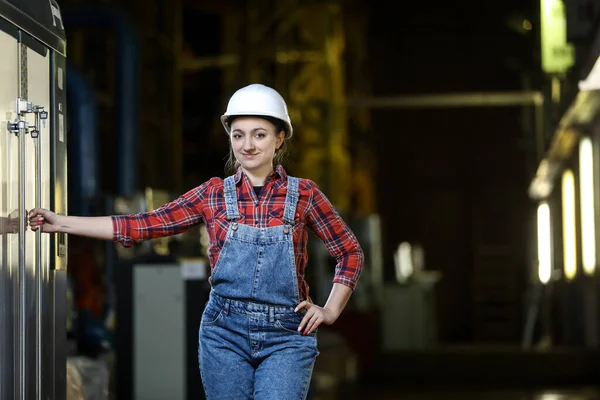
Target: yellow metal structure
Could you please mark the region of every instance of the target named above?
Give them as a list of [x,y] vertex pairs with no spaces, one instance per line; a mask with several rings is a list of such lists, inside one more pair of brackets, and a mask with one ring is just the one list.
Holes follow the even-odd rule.
[[[182,0],[131,0],[124,3],[114,0],[102,6],[111,7],[125,14],[137,31],[140,44],[140,108],[139,175],[139,189],[146,186],[176,191],[182,190],[182,162],[181,69],[178,64],[182,50]],[[69,57],[73,65],[82,71],[96,92],[100,124],[99,129],[103,154],[109,157],[114,147],[113,131],[116,105],[121,99],[116,99],[114,61],[117,37],[108,29],[68,29],[68,39],[73,47]],[[69,10],[70,6],[86,5],[95,6],[92,0],[66,0],[63,9]],[[105,163],[102,167],[106,172],[103,178],[105,182],[113,180],[114,172],[110,171],[111,163]]]
[[[350,170],[347,137],[343,51],[344,47],[344,33],[340,6],[332,2],[317,4],[288,0],[274,3],[269,1],[253,1],[244,14],[242,28],[245,32],[246,43],[243,47],[237,72],[227,80],[225,92],[229,93],[238,86],[251,82],[261,82],[276,87],[286,99],[293,122],[300,134],[294,137],[294,151],[290,160],[290,170],[294,174],[312,179],[319,184],[338,208],[348,211],[350,195]],[[238,32],[227,27],[225,31],[225,41],[231,43],[236,41]]]
[[[220,10],[223,14],[222,37],[222,54],[214,57],[181,60],[181,68],[188,72],[209,68],[224,68],[223,108],[228,98],[237,88],[250,83],[262,83],[274,87],[286,98],[294,127],[299,134],[294,136],[291,144],[293,149],[288,164],[290,173],[314,180],[341,212],[357,211],[364,216],[373,212],[375,207],[371,155],[363,147],[355,158],[364,162],[361,166],[350,161],[354,158],[349,140],[346,82],[346,71],[348,60],[345,56],[346,45],[345,20],[348,16],[340,1],[311,2],[292,0],[269,1],[258,0],[245,2],[225,2]],[[361,110],[362,125],[355,120],[357,129],[362,129],[368,119],[364,117],[367,111]],[[233,3],[244,3],[244,6],[232,7]],[[360,189],[354,182],[362,182]],[[205,7],[199,3],[196,8]]]
[[[200,2],[192,0],[128,0],[119,6],[133,21],[140,35],[141,112],[140,169],[139,186],[157,188],[177,192],[183,189],[182,82],[195,73],[212,68],[221,68],[223,78],[223,86],[220,109],[224,109],[229,96],[238,88],[249,83],[258,82],[275,87],[287,100],[295,130],[288,166],[290,173],[314,180],[340,211],[364,216],[375,213],[374,165],[373,149],[375,141],[370,136],[370,109],[354,108],[348,112],[347,96],[364,98],[369,96],[370,79],[366,72],[366,16],[358,2],[279,0],[222,0],[218,2]],[[72,63],[84,71],[97,91],[102,147],[109,150],[115,103],[113,60],[105,54],[114,54],[114,37],[103,30],[70,31]],[[221,52],[208,57],[196,57],[183,42],[183,14],[191,10],[213,15],[221,20]],[[66,0],[70,4],[87,3],[91,1]],[[219,125],[215,124],[215,135],[222,135]],[[106,176],[114,176],[113,171],[106,171]],[[97,69],[98,64],[109,68]],[[353,26],[347,33],[345,26]],[[352,93],[346,93],[349,84]],[[351,133],[358,138],[349,139]]]
[[182,163],[182,94],[180,69],[178,63],[182,49],[182,0],[161,0],[157,1],[135,0],[130,14],[139,30],[140,34],[141,113],[140,144],[144,148],[141,154],[140,177],[140,187],[154,187],[166,190],[180,191],[182,187],[183,170]]

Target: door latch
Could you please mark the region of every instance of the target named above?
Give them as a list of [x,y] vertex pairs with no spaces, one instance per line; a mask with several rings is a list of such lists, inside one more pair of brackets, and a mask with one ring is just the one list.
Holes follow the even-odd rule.
[[27,126],[25,121],[17,119],[13,124],[13,122],[9,122],[7,123],[7,127],[8,131],[16,135],[26,134],[27,132]]
[[[13,123],[9,122],[7,126],[8,127],[8,131],[17,135],[30,133],[32,138],[38,138],[42,127],[45,128],[45,122],[48,118],[48,112],[44,110],[44,107],[35,105],[28,101],[17,97],[16,104],[16,110],[19,117],[21,117],[29,113],[35,113],[35,125],[28,127],[25,120],[18,119]],[[31,128],[31,132],[27,130]]]

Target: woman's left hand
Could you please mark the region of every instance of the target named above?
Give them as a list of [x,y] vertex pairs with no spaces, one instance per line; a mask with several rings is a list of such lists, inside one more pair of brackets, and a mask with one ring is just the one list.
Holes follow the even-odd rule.
[[325,307],[318,306],[308,301],[303,301],[295,309],[296,312],[303,309],[307,310],[298,328],[298,332],[303,332],[304,336],[313,332],[323,323],[327,325],[331,325],[335,322],[339,315],[334,311]]

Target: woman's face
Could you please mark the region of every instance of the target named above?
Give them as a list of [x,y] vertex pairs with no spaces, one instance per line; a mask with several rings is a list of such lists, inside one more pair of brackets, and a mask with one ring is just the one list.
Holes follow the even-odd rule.
[[276,132],[276,126],[269,121],[255,117],[240,117],[235,119],[231,125],[231,130],[230,137],[233,151],[236,159],[245,170],[252,171],[256,171],[266,167],[272,167],[275,152],[282,144],[284,137],[284,132]]

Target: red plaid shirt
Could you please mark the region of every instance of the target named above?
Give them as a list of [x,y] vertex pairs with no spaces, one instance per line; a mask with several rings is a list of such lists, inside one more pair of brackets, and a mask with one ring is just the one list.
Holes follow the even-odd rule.
[[[122,216],[113,216],[114,241],[128,247],[140,241],[182,233],[204,222],[209,236],[209,258],[212,271],[216,263],[220,252],[223,246],[229,224],[227,220],[224,193],[224,181],[220,178],[213,178],[187,193],[151,212]],[[299,188],[299,199],[296,211],[296,219],[300,222],[295,225],[293,236],[299,293],[301,300],[308,298],[309,288],[304,278],[307,261],[307,228],[311,229],[324,243],[329,252],[337,261],[333,282],[343,284],[354,290],[364,263],[364,254],[354,234],[340,217],[328,199],[310,179],[300,179]],[[283,225],[283,214],[287,189],[287,174],[282,166],[278,166],[272,174],[268,177],[258,198],[248,177],[239,168],[235,176],[241,219],[237,222],[261,228]]]

